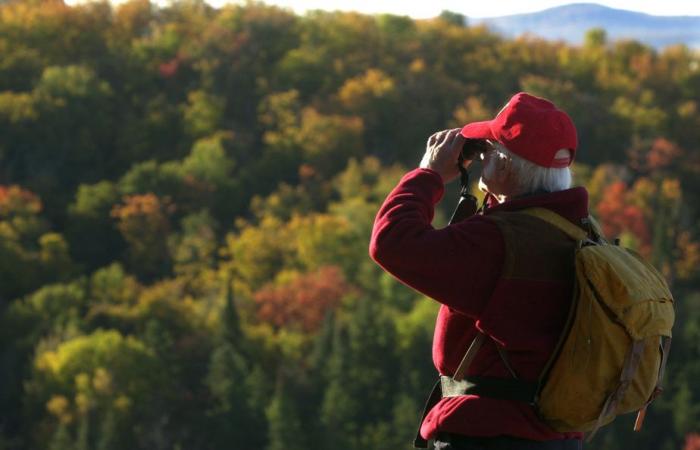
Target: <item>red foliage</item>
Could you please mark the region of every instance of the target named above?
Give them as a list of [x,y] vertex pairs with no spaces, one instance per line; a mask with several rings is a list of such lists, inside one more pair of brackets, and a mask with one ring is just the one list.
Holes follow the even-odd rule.
[[269,284],[260,289],[254,296],[255,301],[258,306],[258,314],[260,319],[279,327],[297,326],[307,333],[317,330],[325,317],[327,311],[334,309],[339,303],[343,295],[352,291],[352,287],[346,282],[340,269],[335,266],[325,266],[314,272],[300,275],[289,282],[282,285]]
[[159,72],[162,78],[170,78],[176,74],[180,63],[179,58],[176,57],[169,61],[159,65]]
[[686,435],[686,440],[684,450],[700,450],[700,434],[696,433],[691,433]]
[[653,143],[647,155],[647,167],[652,171],[664,168],[672,164],[677,158],[681,156],[681,150],[676,145],[664,138],[658,138]]
[[597,206],[597,211],[603,227],[603,231],[608,237],[613,238],[619,236],[622,232],[627,231],[631,232],[639,241],[639,252],[646,255],[651,249],[651,234],[642,210],[638,206],[632,205],[627,203],[626,199],[628,192],[626,184],[621,181],[612,183],[607,189],[606,193],[600,202]]

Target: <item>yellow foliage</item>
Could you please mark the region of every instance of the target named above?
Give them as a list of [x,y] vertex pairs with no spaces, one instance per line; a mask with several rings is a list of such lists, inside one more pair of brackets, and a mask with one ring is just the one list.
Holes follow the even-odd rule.
[[17,93],[13,92],[0,92],[0,117],[4,116],[8,118],[10,123],[33,120],[37,119],[39,115],[35,107],[35,100],[33,94],[21,92]]
[[306,155],[312,158],[324,155],[330,157],[331,153],[334,159],[344,161],[350,156],[357,154],[361,146],[361,139],[364,126],[361,117],[346,117],[338,115],[323,115],[310,106],[302,111],[302,122],[298,137],[299,142],[303,147]]
[[698,102],[693,100],[689,100],[681,103],[677,108],[677,112],[680,117],[686,119],[697,117],[698,111]]
[[78,390],[82,391],[86,391],[89,389],[90,383],[90,375],[84,372],[81,372],[75,376],[75,385]]
[[109,371],[102,367],[97,367],[93,376],[92,384],[96,392],[103,394],[110,394],[112,391],[112,377]]
[[81,415],[85,415],[89,412],[91,404],[89,396],[82,392],[80,392],[75,395],[75,403],[78,411]]
[[366,108],[372,106],[372,100],[390,95],[395,92],[395,83],[393,79],[382,71],[378,69],[369,69],[363,74],[346,81],[339,91],[339,97],[343,105],[353,111],[362,111]]
[[631,192],[628,196],[630,203],[640,208],[644,212],[645,217],[649,218],[654,214],[653,207],[657,193],[657,184],[653,181],[645,177],[641,177],[636,181],[631,190]]
[[426,70],[426,64],[423,58],[415,58],[411,63],[409,67],[409,71],[413,73],[420,73]]
[[57,352],[53,351],[47,351],[38,355],[35,360],[35,367],[39,370],[45,372],[49,372],[55,374],[58,372],[61,366],[61,361]]
[[40,8],[29,2],[18,1],[9,3],[0,8],[0,21],[4,26],[11,27],[29,28],[45,26],[48,23],[54,23],[63,21],[70,12],[70,8],[63,2],[43,2]]
[[66,416],[68,412],[69,405],[69,401],[65,396],[61,395],[54,395],[46,404],[46,408],[48,412],[60,419]]
[[661,187],[661,194],[665,200],[671,200],[675,201],[680,200],[681,196],[681,188],[680,183],[678,179],[663,179]]
[[653,93],[645,89],[640,96],[640,100],[636,102],[628,96],[619,96],[615,101],[611,109],[613,113],[622,118],[626,119],[632,124],[634,129],[639,131],[644,130],[659,130],[661,125],[667,120],[667,113],[659,107],[653,105]]
[[249,288],[248,294],[251,294],[266,282],[270,280],[273,275],[283,267],[290,258],[292,242],[284,236],[284,226],[280,220],[273,216],[263,216],[257,227],[239,220],[237,224],[241,230],[238,235],[228,234],[227,239],[227,252],[235,265],[237,273],[243,283]]
[[700,270],[700,243],[692,240],[691,233],[687,231],[683,231],[678,236],[676,246],[680,254],[676,260],[675,263],[677,274],[681,279],[688,279]]
[[115,410],[116,409],[122,412],[126,412],[130,409],[133,402],[132,401],[128,396],[124,395],[119,395],[114,401]]
[[450,124],[451,126],[460,127],[468,123],[489,119],[492,117],[492,113],[483,103],[481,98],[473,96],[468,96],[465,101],[456,108],[453,113],[453,119]]
[[347,262],[352,259],[352,248],[347,245],[352,238],[348,233],[351,229],[350,225],[345,218],[323,214],[314,214],[309,216],[296,216],[288,223],[286,228],[290,235],[294,236],[293,247],[297,258],[307,270],[312,270],[326,264]]

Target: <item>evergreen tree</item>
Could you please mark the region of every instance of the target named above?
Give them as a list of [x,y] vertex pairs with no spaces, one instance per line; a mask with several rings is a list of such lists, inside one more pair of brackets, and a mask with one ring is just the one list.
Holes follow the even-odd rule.
[[222,336],[218,345],[212,353],[206,380],[206,384],[213,398],[213,406],[208,413],[212,426],[211,440],[213,448],[224,448],[234,443],[241,448],[261,448],[265,443],[263,404],[259,403],[260,398],[255,393],[255,380],[265,378],[248,360],[241,349],[245,347],[244,337],[241,331],[233,295],[232,280],[229,275],[226,284],[226,294]]
[[285,381],[281,376],[276,388],[275,393],[272,401],[265,411],[268,423],[268,443],[267,450],[304,450],[308,448],[306,441],[308,436],[304,431],[298,408],[295,400],[292,394],[291,383]]
[[119,450],[119,442],[116,416],[113,410],[109,410],[104,416],[101,424],[100,425],[100,429],[97,441],[96,450]]
[[49,450],[74,450],[75,444],[71,437],[69,428],[67,424],[62,423],[58,427],[54,433],[49,444]]

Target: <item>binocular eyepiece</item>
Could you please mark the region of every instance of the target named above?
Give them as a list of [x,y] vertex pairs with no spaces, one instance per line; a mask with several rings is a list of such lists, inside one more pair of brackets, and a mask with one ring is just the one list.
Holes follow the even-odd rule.
[[490,149],[490,145],[486,139],[476,139],[466,138],[465,143],[462,148],[461,155],[464,160],[472,160],[478,157],[478,155],[486,152]]

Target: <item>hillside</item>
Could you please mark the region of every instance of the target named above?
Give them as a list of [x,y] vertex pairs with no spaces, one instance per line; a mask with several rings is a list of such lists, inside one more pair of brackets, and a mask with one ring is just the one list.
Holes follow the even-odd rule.
[[544,10],[540,12],[479,19],[468,19],[471,24],[486,24],[496,31],[510,37],[531,33],[548,39],[563,40],[573,44],[580,44],[587,30],[600,26],[606,30],[610,39],[635,39],[659,49],[675,44],[682,43],[694,48],[700,48],[700,16],[657,16],[636,12],[611,8],[593,3],[576,3]]

